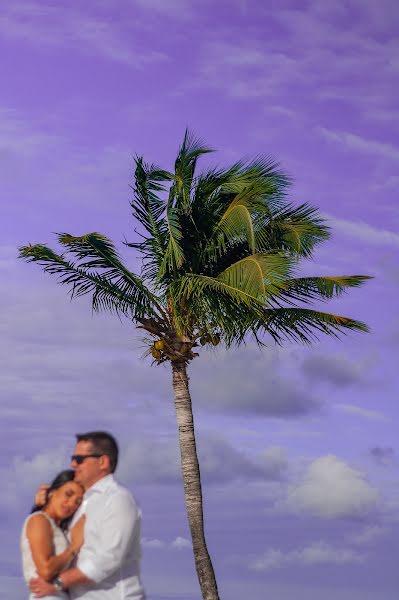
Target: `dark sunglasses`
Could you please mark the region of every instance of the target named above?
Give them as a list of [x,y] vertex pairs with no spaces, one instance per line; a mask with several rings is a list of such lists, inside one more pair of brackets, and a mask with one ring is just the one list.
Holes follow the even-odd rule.
[[86,459],[92,457],[98,458],[102,456],[103,456],[103,454],[93,453],[92,454],[80,455],[81,454],[72,455],[71,458],[71,462],[75,462],[79,465],[83,463],[85,460]]

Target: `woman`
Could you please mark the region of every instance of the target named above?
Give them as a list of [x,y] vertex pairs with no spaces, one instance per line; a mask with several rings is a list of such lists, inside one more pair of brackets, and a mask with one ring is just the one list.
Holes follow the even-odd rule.
[[[70,543],[65,533],[66,525],[82,501],[84,491],[81,485],[74,482],[74,470],[65,470],[58,474],[48,489],[47,500],[42,509],[34,508],[24,523],[21,536],[21,543],[23,570],[25,580],[28,584],[32,578],[39,576],[48,581],[52,581],[57,575],[68,567],[80,548],[83,542],[84,517],[82,517],[70,531]],[[68,596],[64,591],[55,595],[45,596],[46,600],[67,600]],[[28,600],[32,600],[36,597],[32,592]]]

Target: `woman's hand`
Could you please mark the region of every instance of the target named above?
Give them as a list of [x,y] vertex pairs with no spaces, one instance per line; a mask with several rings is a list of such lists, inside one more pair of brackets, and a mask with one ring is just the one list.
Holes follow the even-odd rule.
[[40,577],[30,579],[29,586],[30,590],[35,594],[35,598],[42,598],[46,596],[53,595],[57,594],[57,590],[54,585],[46,581]]
[[83,515],[72,528],[70,532],[71,540],[71,546],[76,553],[79,551],[84,541],[84,535],[85,515]]

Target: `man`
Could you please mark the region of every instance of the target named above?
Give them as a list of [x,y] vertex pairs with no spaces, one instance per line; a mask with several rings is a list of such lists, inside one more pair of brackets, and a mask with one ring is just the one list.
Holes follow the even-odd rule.
[[59,575],[50,583],[40,578],[31,579],[30,588],[39,598],[67,590],[71,599],[88,600],[145,600],[145,594],[140,579],[140,528],[141,514],[131,494],[114,480],[113,476],[118,460],[118,446],[113,436],[106,432],[97,431],[76,435],[77,441],[70,465],[75,470],[75,480],[83,486],[85,490],[83,503],[74,516],[72,524],[85,514],[84,543],[73,566]]

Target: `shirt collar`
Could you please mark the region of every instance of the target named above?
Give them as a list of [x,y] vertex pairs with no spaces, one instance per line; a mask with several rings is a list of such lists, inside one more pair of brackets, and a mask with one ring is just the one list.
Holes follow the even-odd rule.
[[113,474],[110,473],[104,477],[99,480],[88,489],[85,494],[85,498],[86,498],[93,493],[98,492],[102,493],[103,492],[114,482],[114,479]]

